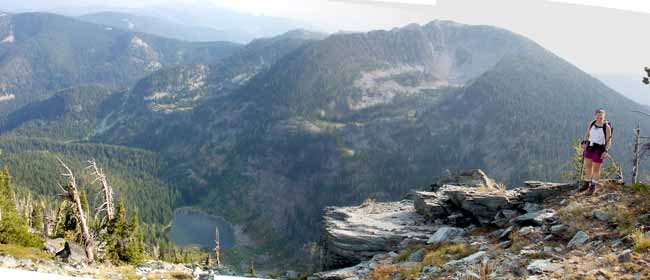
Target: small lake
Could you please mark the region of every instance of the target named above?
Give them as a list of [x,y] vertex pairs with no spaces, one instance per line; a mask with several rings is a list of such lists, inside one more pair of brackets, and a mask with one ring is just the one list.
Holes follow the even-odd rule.
[[210,249],[214,248],[215,231],[215,227],[219,227],[221,249],[232,248],[235,244],[234,230],[231,224],[221,217],[212,215],[196,210],[185,208],[175,210],[169,235],[173,242],[181,246],[198,246]]

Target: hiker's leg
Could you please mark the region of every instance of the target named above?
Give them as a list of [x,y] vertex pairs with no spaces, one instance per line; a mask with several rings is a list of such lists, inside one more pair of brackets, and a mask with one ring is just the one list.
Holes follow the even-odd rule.
[[599,180],[600,176],[600,171],[602,163],[598,163],[594,162],[592,164],[592,180],[597,181]]
[[584,158],[584,175],[583,180],[588,181],[590,181],[592,176],[592,160],[588,158]]
[[593,162],[592,181],[595,182],[591,185],[593,185],[592,189],[591,194],[598,193],[599,191],[599,187],[598,187],[600,176],[600,171],[602,163]]

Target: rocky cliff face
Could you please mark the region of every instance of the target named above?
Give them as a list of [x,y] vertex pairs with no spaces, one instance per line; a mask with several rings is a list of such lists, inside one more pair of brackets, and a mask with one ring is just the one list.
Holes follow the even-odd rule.
[[647,211],[649,189],[644,186],[624,186],[616,182],[603,182],[594,196],[576,193],[574,185],[533,181],[529,181],[519,188],[507,190],[488,178],[480,169],[449,175],[421,191],[414,191],[406,201],[375,203],[371,201],[355,207],[331,207],[326,209],[322,243],[324,248],[323,261],[324,269],[335,269],[314,274],[311,279],[395,279],[649,279],[650,227],[650,216]]
[[450,175],[439,180],[424,191],[414,191],[411,196],[413,200],[405,200],[397,202],[369,203],[353,207],[330,207],[325,210],[323,235],[322,239],[324,250],[323,264],[325,269],[339,268],[354,265],[369,259],[378,254],[402,249],[412,245],[444,241],[478,226],[503,226],[507,224],[538,225],[549,219],[554,219],[551,211],[539,209],[538,204],[548,198],[555,197],[574,189],[574,185],[532,181],[526,182],[525,186],[509,190],[498,184],[481,170],[471,170]]

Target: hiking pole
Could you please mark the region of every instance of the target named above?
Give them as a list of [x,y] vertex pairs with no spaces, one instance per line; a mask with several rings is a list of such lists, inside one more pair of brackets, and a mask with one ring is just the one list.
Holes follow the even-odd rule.
[[581,156],[582,160],[581,161],[580,173],[577,180],[577,185],[580,186],[580,184],[583,178],[584,174],[584,166],[585,158],[584,154],[586,149],[585,141],[583,140],[581,143],[581,148],[582,146],[581,152],[582,150]]

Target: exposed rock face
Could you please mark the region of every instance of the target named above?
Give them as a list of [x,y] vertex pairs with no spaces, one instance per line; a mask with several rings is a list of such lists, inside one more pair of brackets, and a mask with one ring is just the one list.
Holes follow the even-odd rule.
[[[556,196],[575,188],[572,184],[549,183],[534,181],[528,181],[525,186],[511,190],[505,190],[499,186],[491,187],[469,187],[446,185],[439,188],[436,192],[416,191],[414,195],[414,205],[417,212],[431,220],[438,220],[444,223],[460,226],[464,226],[467,220],[479,225],[486,225],[490,224],[503,225],[502,219],[507,219],[519,213],[525,213],[530,211],[532,203],[540,202],[547,198]],[[548,218],[549,214],[541,210],[527,214],[534,223],[538,219]],[[451,219],[453,213],[462,213],[465,219]],[[524,222],[529,220],[523,216]]]
[[426,224],[426,219],[415,212],[412,201],[404,200],[404,201],[384,203],[373,203],[366,206],[342,207],[329,207],[325,210],[323,239],[325,248],[324,267],[329,268],[339,268],[354,265],[364,260],[370,259],[374,255],[399,249],[401,241],[407,238],[419,240],[423,243],[437,230],[436,226]]
[[[377,203],[354,207],[327,207],[324,216],[323,242],[324,254],[323,265],[325,269],[332,269],[355,265],[379,253],[400,250],[404,244],[423,243],[430,239],[438,240],[442,235],[452,239],[463,232],[462,228],[473,224],[481,226],[486,225],[502,226],[508,223],[515,223],[521,226],[532,225],[539,225],[554,218],[554,212],[546,209],[538,210],[536,203],[574,189],[574,185],[531,181],[526,182],[525,186],[508,191],[480,170],[463,171],[438,180],[428,191],[414,191],[413,200],[405,200],[398,202]],[[460,185],[443,184],[447,182],[454,182]],[[442,225],[458,227],[454,228]]]

